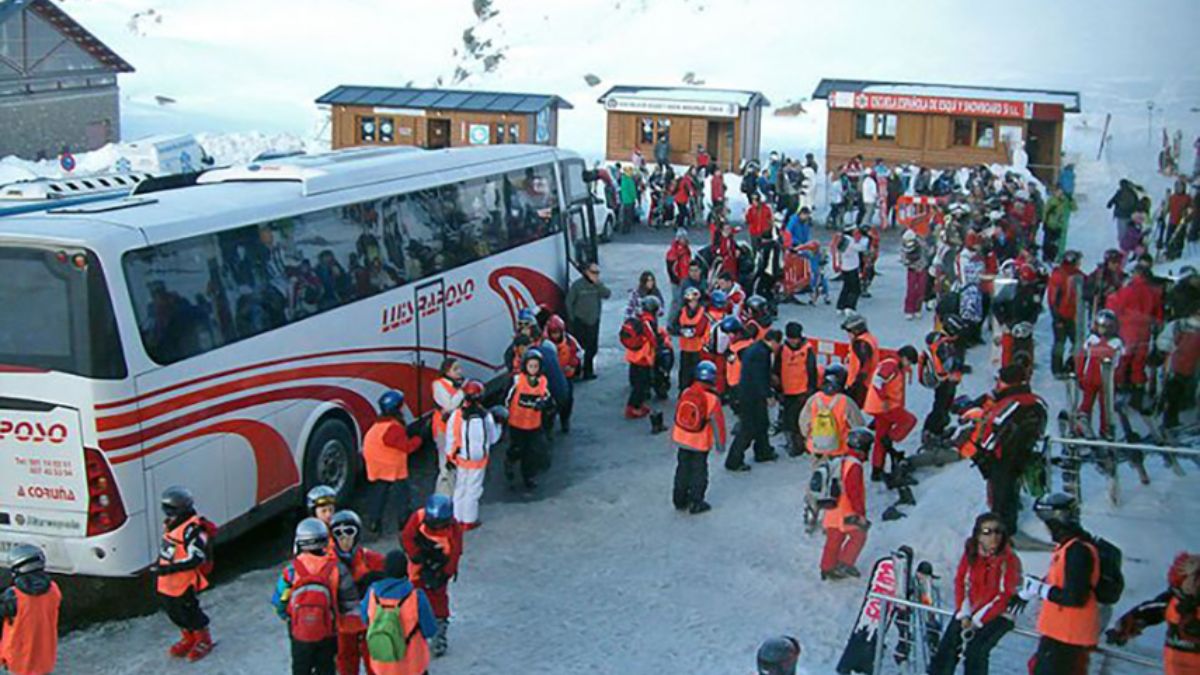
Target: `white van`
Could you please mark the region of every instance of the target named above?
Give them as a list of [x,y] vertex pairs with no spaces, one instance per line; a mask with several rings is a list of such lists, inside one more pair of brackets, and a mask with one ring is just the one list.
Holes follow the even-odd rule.
[[115,165],[119,172],[145,172],[157,176],[197,172],[210,167],[212,163],[211,159],[191,134],[183,135],[155,135],[120,146],[122,152]]

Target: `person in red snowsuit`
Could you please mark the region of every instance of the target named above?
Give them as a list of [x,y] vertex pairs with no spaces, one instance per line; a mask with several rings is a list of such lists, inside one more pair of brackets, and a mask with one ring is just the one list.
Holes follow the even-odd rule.
[[904,346],[892,357],[886,357],[881,360],[869,384],[863,411],[873,416],[875,427],[875,441],[871,455],[871,481],[884,480],[883,469],[886,455],[893,455],[892,470],[896,470],[895,443],[903,441],[916,425],[917,419],[906,407],[906,382],[908,374],[918,361],[919,355],[913,346]]
[[972,535],[966,540],[955,578],[955,617],[949,623],[927,671],[930,675],[954,675],[960,651],[965,659],[965,675],[987,675],[991,651],[1003,636],[1013,628],[1014,623],[1005,613],[1008,604],[1022,584],[1022,570],[1020,561],[1010,546],[1009,537],[999,516],[986,512],[976,519]]
[[1121,289],[1107,299],[1106,307],[1114,311],[1120,319],[1120,335],[1125,351],[1116,378],[1131,389],[1133,406],[1140,409],[1142,405],[1143,388],[1147,381],[1146,365],[1155,331],[1163,324],[1163,295],[1161,289],[1149,280],[1151,267],[1144,259],[1138,264],[1132,277]]
[[823,522],[826,538],[820,561],[821,580],[861,576],[855,565],[857,558],[865,544],[870,524],[866,516],[866,492],[863,463],[875,441],[872,432],[864,428],[855,428],[848,433],[846,443],[847,453],[832,462],[831,469],[838,472],[841,479],[841,492],[834,507],[825,511]]
[[1053,343],[1051,359],[1051,371],[1056,377],[1065,373],[1068,369],[1064,363],[1064,355],[1067,340],[1072,341],[1072,351],[1078,350],[1079,345],[1074,344],[1078,306],[1082,299],[1077,296],[1076,279],[1080,279],[1083,275],[1079,267],[1079,252],[1071,250],[1063,254],[1062,261],[1051,273],[1046,291],[1046,299],[1051,312],[1053,333]]
[[[1082,415],[1090,422],[1093,407],[1103,390],[1102,366],[1105,360],[1112,360],[1115,373],[1120,372],[1120,363],[1123,359],[1124,347],[1120,338],[1117,316],[1113,311],[1105,309],[1099,312],[1094,322],[1093,330],[1087,339],[1075,364],[1076,375],[1082,394],[1082,398],[1078,411]],[[1108,420],[1108,412],[1102,402],[1100,415],[1101,433],[1106,435],[1112,420]],[[1114,374],[1114,384],[1118,383]]]
[[721,273],[736,277],[738,273],[738,247],[735,239],[736,229],[727,221],[722,223],[721,229],[714,239],[712,249],[719,263]]
[[760,246],[763,240],[771,236],[773,225],[773,216],[770,206],[764,203],[757,192],[751,195],[750,204],[745,215],[745,220],[748,232],[756,249]]

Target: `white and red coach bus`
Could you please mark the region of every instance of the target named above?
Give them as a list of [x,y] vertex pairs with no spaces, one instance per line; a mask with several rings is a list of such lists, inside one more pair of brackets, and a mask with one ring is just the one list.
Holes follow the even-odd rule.
[[594,202],[584,181],[584,162],[574,153],[530,145],[441,150],[357,149],[207,171],[191,186],[0,219],[0,553],[20,541],[43,546],[53,572],[124,577],[152,563],[160,534],[157,498],[164,487],[178,483],[193,489],[201,509],[230,535],[293,504],[309,486],[323,482],[349,493],[360,461],[358,446],[379,394],[390,387],[404,392],[412,416],[431,408],[431,383],[443,358],[458,357],[473,378],[495,379],[519,309],[540,304],[560,309],[571,266],[595,255],[595,237],[583,214]]

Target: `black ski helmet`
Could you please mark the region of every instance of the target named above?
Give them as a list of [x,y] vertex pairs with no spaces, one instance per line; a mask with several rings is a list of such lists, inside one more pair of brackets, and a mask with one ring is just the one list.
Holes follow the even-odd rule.
[[841,324],[841,328],[845,331],[855,335],[862,334],[868,330],[867,320],[860,314],[853,312],[845,317]]
[[796,638],[789,636],[778,636],[767,639],[759,648],[757,654],[757,674],[762,675],[794,675],[801,650],[800,644]]
[[9,568],[13,576],[17,577],[32,573],[44,571],[46,562],[44,552],[37,546],[30,544],[19,544],[12,549],[9,555]]
[[843,392],[848,377],[848,373],[845,367],[841,364],[836,363],[829,366],[825,369],[822,385],[822,389],[825,393],[830,395]]
[[646,295],[640,299],[640,307],[643,312],[657,315],[661,307],[661,303],[657,296],[651,295]]
[[747,300],[746,304],[749,316],[754,319],[759,320],[766,318],[769,309],[767,300],[760,295],[751,295]]
[[785,327],[785,333],[787,338],[792,339],[802,339],[804,336],[804,330],[803,325],[799,322],[792,321],[787,323]]
[[357,547],[360,541],[363,528],[361,519],[355,511],[349,509],[338,511],[332,516],[329,527],[330,532],[335,538],[342,534],[350,534],[353,538],[353,546]]
[[194,512],[194,499],[192,493],[186,487],[175,485],[165,489],[161,495],[160,504],[164,515],[170,518],[176,518]]
[[871,449],[875,441],[873,432],[865,427],[858,427],[849,431],[846,441],[849,449],[859,455],[866,455]]
[[1038,518],[1049,526],[1060,525],[1079,526],[1078,505],[1076,498],[1068,494],[1060,492],[1046,494],[1036,500],[1033,509]]

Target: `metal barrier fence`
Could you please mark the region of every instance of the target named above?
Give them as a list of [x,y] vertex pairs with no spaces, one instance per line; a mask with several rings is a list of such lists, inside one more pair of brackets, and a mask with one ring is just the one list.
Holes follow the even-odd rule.
[[[868,597],[880,601],[882,607],[880,623],[881,627],[876,639],[874,668],[873,672],[877,675],[881,675],[887,647],[884,639],[889,618],[895,606],[953,618],[954,612],[946,609],[894,597],[870,591]],[[1163,667],[1161,661],[1142,655],[1099,645],[1091,650],[1097,654],[1139,666],[1160,671]],[[1036,640],[1042,637],[1038,632],[1015,626],[1011,633]],[[911,637],[920,633],[911,629],[913,620],[910,615],[907,634]],[[917,640],[916,649],[919,655],[926,640]],[[924,673],[924,663],[920,672]]]
[[[1184,476],[1185,472],[1179,462],[1179,457],[1189,458],[1200,467],[1200,449],[1140,443],[1121,442],[1099,439],[1048,436],[1043,439],[1046,449],[1044,456],[1047,463],[1047,476],[1052,465],[1059,469],[1063,490],[1082,502],[1082,468],[1085,463],[1096,464],[1108,480],[1108,500],[1114,505],[1120,505],[1119,459],[1118,454],[1125,454],[1137,472],[1142,483],[1149,484],[1149,478],[1144,465],[1144,457],[1153,453],[1164,458],[1169,468],[1178,476]],[[1053,445],[1061,446],[1062,452],[1055,457],[1050,450]],[[1085,457],[1083,451],[1094,451]]]

